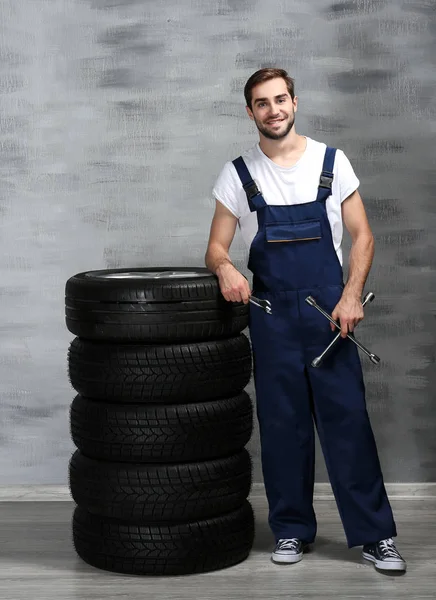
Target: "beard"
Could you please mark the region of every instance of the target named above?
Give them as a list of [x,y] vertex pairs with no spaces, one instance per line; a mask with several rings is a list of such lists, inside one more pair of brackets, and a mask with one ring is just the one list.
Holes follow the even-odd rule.
[[291,130],[294,125],[295,120],[295,116],[294,114],[282,132],[275,132],[262,125],[260,122],[254,119],[256,125],[260,133],[264,135],[267,138],[273,140],[278,140],[286,137]]

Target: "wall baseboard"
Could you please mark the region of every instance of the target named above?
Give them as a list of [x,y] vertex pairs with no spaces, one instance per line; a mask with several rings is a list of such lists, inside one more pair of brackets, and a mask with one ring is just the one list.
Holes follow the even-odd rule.
[[[2,485],[0,488],[0,502],[51,501],[72,501],[71,495],[68,486],[62,485]],[[408,499],[436,499],[436,483],[386,483],[385,485],[389,498],[393,499],[397,498]],[[334,498],[331,487],[329,483],[316,483],[314,491],[314,500],[334,500]],[[250,496],[254,497],[261,496],[265,496],[265,492],[263,483],[253,483]]]
[[[436,499],[436,483],[417,483],[385,483],[386,490],[389,498],[416,499]],[[315,483],[314,488],[314,500],[335,500],[334,495],[330,483]],[[264,483],[253,483],[252,488],[251,495],[265,495]]]

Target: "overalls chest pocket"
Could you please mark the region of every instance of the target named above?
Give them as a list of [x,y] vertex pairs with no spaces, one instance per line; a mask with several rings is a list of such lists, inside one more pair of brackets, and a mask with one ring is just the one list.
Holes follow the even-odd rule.
[[321,224],[319,219],[311,220],[295,222],[286,222],[266,223],[265,226],[266,241],[271,243],[307,241],[321,239]]

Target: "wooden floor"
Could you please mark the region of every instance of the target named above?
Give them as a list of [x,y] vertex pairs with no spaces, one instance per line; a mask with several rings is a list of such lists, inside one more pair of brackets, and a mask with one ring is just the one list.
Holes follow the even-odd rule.
[[318,522],[318,536],[312,551],[295,565],[277,566],[270,561],[273,539],[267,524],[267,508],[264,496],[250,496],[256,519],[256,538],[250,557],[242,563],[227,569],[206,574],[164,578],[125,576],[95,569],[80,561],[72,547],[70,522],[74,504],[70,502],[0,502],[0,600],[70,600],[74,599],[101,600],[173,600],[197,599],[206,600],[268,600],[300,598],[335,599],[408,599],[419,600],[436,598],[436,537],[435,533],[436,499],[391,499],[398,530],[397,546],[408,563],[406,574],[384,575],[360,557],[360,548],[348,549],[335,503],[330,500],[316,500],[315,506]]

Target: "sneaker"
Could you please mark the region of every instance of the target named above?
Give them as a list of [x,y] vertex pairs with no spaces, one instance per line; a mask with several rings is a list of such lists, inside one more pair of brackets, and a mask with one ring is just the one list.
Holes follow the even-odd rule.
[[373,562],[378,569],[385,570],[399,570],[406,571],[406,563],[399,553],[395,546],[394,542],[392,538],[388,538],[372,544],[367,544],[363,546],[362,555],[365,559]]
[[278,563],[296,563],[302,559],[304,550],[308,547],[308,544],[297,538],[292,538],[290,539],[279,539],[271,556],[272,561]]

